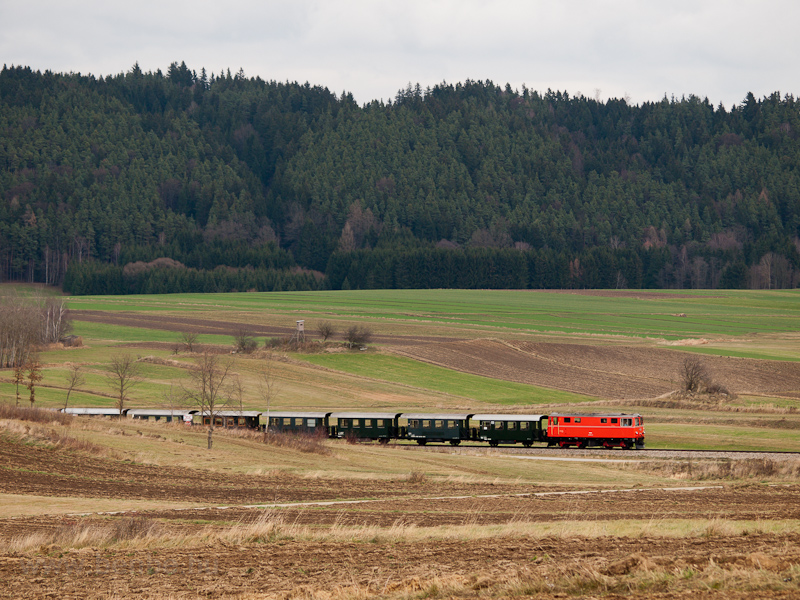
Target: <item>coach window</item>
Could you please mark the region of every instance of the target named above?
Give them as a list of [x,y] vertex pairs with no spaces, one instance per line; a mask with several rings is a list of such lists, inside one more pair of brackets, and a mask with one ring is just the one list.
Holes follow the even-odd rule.
[[239,425],[240,427],[244,427],[246,424],[246,419],[243,417],[239,417],[238,419]]
[[286,426],[291,426],[292,422],[292,419],[290,418],[284,418],[283,421],[283,425]]
[[440,429],[444,427],[444,421],[442,420],[435,420],[435,428]]
[[349,426],[349,420],[347,419],[341,419],[339,423],[340,423],[340,427],[344,428],[348,428]]
[[313,428],[316,427],[316,419],[314,418],[309,418],[307,421],[307,425],[309,428]]
[[364,427],[368,427],[368,428],[372,427],[372,420],[370,419],[365,419],[364,423]]
[[423,420],[422,423],[422,427],[425,428],[430,428],[431,424],[431,421],[429,420]]
[[500,430],[504,428],[504,423],[501,421],[497,421],[494,423],[494,427],[496,430]]
[[385,425],[385,423],[383,419],[378,419],[376,422],[376,426],[379,427],[384,427]]
[[358,419],[354,419],[353,418],[352,423],[353,428],[356,428],[360,426],[360,420]]
[[529,423],[527,422],[521,422],[520,425],[520,430],[528,430],[529,428]]
[[558,417],[553,417],[551,420],[553,425],[558,425],[559,422]]
[[223,426],[223,419],[220,417],[215,417],[214,422],[215,426]]
[[409,424],[411,426],[409,427],[418,428],[419,426],[419,420],[414,419],[416,420],[411,420]]
[[204,417],[203,420],[203,424],[206,425],[210,425],[211,421],[210,417]]
[[517,423],[515,422],[508,422],[507,427],[510,430],[515,430],[517,427]]

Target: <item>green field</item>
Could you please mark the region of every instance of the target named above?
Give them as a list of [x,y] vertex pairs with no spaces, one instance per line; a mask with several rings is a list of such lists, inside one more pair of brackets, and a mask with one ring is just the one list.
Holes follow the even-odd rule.
[[[69,308],[185,317],[289,328],[299,319],[305,319],[309,337],[315,337],[315,323],[330,320],[339,332],[353,323],[368,326],[376,336],[405,336],[456,339],[488,338],[654,346],[669,343],[672,349],[708,354],[791,361],[800,360],[800,291],[652,291],[620,297],[529,291],[447,290],[370,290],[338,292],[265,293],[68,298]],[[731,414],[705,410],[695,412],[618,406],[586,396],[463,373],[383,352],[378,341],[366,352],[289,354],[274,363],[279,391],[271,405],[276,408],[318,410],[372,409],[405,411],[450,410],[477,412],[544,412],[557,405],[578,404],[585,410],[637,410],[649,416],[648,444],[655,447],[774,448],[800,450],[800,401],[784,398],[742,397],[730,407],[746,410],[752,419],[764,418],[764,424],[731,421]],[[112,406],[115,400],[105,372],[111,355],[129,352],[142,360],[142,382],[134,387],[128,406],[162,407],[181,391],[195,358],[176,352],[181,338],[177,332],[75,320],[75,332],[84,338],[84,348],[43,351],[44,379],[37,390],[37,406],[63,406],[69,362],[81,364],[87,380],[70,398],[71,405]],[[264,355],[230,356],[234,371],[244,384],[243,407],[264,410],[258,388]],[[0,401],[15,402],[15,392],[8,370],[0,370]],[[232,346],[232,335],[201,335],[199,343]],[[21,389],[22,403],[27,402],[27,389]],[[706,344],[693,345],[701,337]]]
[[[291,327],[296,319],[307,319],[310,327],[314,321],[326,319],[339,323],[364,322],[387,332],[402,330],[418,333],[430,329],[441,335],[465,336],[484,335],[511,335],[600,336],[671,340],[706,338],[734,339],[749,336],[769,337],[800,333],[800,290],[746,291],[647,291],[638,296],[611,297],[539,291],[473,290],[363,290],[359,291],[194,294],[112,297],[78,297],[68,299],[71,308],[110,311],[126,311],[199,316],[264,323],[278,322]],[[778,357],[800,359],[800,348],[774,353]]]

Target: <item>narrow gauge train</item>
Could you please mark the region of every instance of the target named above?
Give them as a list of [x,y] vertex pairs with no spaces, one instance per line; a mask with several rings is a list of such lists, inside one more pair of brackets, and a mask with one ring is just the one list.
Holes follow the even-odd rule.
[[[612,413],[583,414],[579,413],[562,413],[547,415],[529,415],[462,413],[431,414],[427,413],[254,411],[227,411],[214,413],[214,426],[230,428],[257,428],[263,431],[316,435],[356,441],[370,440],[385,444],[392,440],[412,440],[421,446],[430,443],[448,443],[455,446],[464,441],[485,442],[494,447],[504,444],[521,444],[527,447],[540,443],[563,448],[612,447],[644,449],[644,419],[640,414]],[[192,410],[124,409],[121,414],[133,419],[162,420],[168,421],[179,420],[197,425],[210,425],[211,416]],[[114,409],[67,408],[65,412],[85,415],[120,416],[120,410]]]

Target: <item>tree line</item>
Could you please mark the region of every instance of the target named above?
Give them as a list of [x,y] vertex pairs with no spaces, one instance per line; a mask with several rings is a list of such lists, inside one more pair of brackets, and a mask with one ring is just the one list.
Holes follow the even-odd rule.
[[[322,87],[246,76],[243,72],[199,73],[176,61],[166,71],[144,72],[135,64],[128,72],[104,77],[34,71],[27,67],[3,67],[0,81],[0,279],[34,281],[65,286],[72,293],[92,293],[100,287],[119,293],[373,287],[578,287],[796,287],[800,281],[800,116],[796,98],[777,92],[759,99],[748,93],[740,104],[728,108],[691,95],[634,105],[622,99],[598,100],[556,91],[516,90],[487,81],[405,87],[390,101],[357,105],[348,93],[337,95]],[[182,267],[141,267],[166,257]]]

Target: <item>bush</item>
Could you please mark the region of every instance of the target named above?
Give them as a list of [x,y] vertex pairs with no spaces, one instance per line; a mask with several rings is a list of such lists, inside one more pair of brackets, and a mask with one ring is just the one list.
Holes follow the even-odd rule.
[[361,346],[367,344],[371,340],[372,332],[367,326],[359,326],[353,325],[345,331],[345,339],[351,349],[355,345]]

